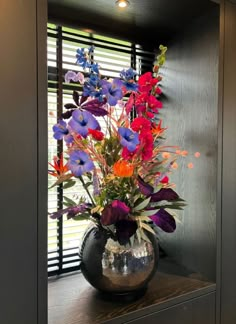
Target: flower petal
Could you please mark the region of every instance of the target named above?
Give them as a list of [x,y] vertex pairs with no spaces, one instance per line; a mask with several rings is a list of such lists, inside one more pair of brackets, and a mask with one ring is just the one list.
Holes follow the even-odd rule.
[[154,223],[164,231],[168,233],[174,232],[176,228],[176,223],[174,217],[168,213],[165,209],[160,209],[157,213],[150,217]]

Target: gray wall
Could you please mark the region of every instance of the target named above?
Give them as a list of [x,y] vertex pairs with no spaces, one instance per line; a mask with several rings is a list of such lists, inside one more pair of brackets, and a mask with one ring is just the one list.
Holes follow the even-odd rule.
[[[176,233],[164,235],[160,233],[162,247],[179,262],[191,270],[201,273],[205,278],[215,281],[216,249],[216,196],[217,162],[218,84],[219,8],[216,4],[216,8],[193,22],[188,29],[175,38],[169,46],[166,65],[163,70],[163,91],[166,96],[160,117],[164,119],[164,126],[169,127],[166,144],[173,145],[179,145],[191,153],[192,155],[179,161],[179,168],[170,179],[177,184],[176,191],[186,200],[188,205],[183,212],[177,212],[182,223],[177,225]],[[189,162],[194,162],[194,169],[190,170],[186,167]],[[193,155],[197,150],[201,153],[200,159],[196,159]]]
[[[47,131],[46,114],[47,109],[46,100],[46,21],[47,17],[46,10],[46,1],[26,0],[9,1],[1,0],[0,5],[0,87],[1,109],[0,125],[1,159],[0,169],[1,189],[0,199],[1,213],[0,238],[1,263],[0,270],[0,324],[23,324],[46,323],[45,315],[47,294],[45,283],[45,272],[46,236],[45,218],[47,220],[46,201],[46,190],[47,184],[46,179],[47,161],[46,150],[47,146],[44,135]],[[45,288],[41,296],[43,303],[38,307],[39,286]],[[44,241],[39,240],[38,227],[44,228]],[[44,313],[44,317],[38,322],[38,313]],[[38,246],[41,252],[38,260]],[[37,188],[44,188],[44,193]],[[42,122],[44,128],[40,128]]]
[[[222,235],[221,258],[222,263],[219,275],[219,282],[218,289],[221,285],[221,297],[218,301],[221,302],[221,323],[236,324],[236,314],[235,310],[236,302],[236,259],[235,255],[236,243],[236,84],[235,80],[236,70],[236,1],[231,0],[229,1],[222,1],[221,30],[221,50],[220,93],[220,104],[223,108],[222,121],[222,133],[223,137],[222,144],[222,171],[220,175],[222,176],[222,190],[220,198],[222,211],[222,226],[221,231]],[[220,288],[217,293],[220,293]]]

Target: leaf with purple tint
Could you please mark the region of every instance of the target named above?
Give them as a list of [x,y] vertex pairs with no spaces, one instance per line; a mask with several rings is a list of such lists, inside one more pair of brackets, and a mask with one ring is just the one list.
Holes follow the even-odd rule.
[[126,204],[121,201],[117,200],[114,200],[113,202],[105,207],[102,212],[101,219],[101,223],[106,226],[114,224],[119,221],[125,219],[127,219],[128,214],[130,210],[130,209]]
[[151,220],[159,227],[164,231],[168,233],[171,233],[175,231],[176,227],[176,223],[174,217],[170,214],[164,209],[161,208],[158,212],[151,216],[150,217]]
[[158,191],[158,192],[151,195],[151,202],[156,202],[164,200],[169,201],[173,201],[178,199],[179,197],[177,193],[173,190],[170,188],[163,188]]
[[76,105],[79,106],[79,96],[78,92],[74,90],[73,93],[73,99]]
[[82,95],[80,98],[80,105],[82,105],[88,98],[88,96],[86,96]]
[[116,234],[118,241],[121,245],[124,245],[128,243],[130,238],[130,237],[134,235],[137,229],[137,223],[134,221],[124,220],[120,220],[115,224],[116,230]]
[[64,107],[67,109],[75,109],[78,107],[72,103],[67,103],[69,104],[65,104]]
[[139,176],[138,177],[138,184],[140,191],[143,195],[148,196],[152,194],[154,189],[153,188],[152,186],[147,183]]
[[72,115],[72,114],[75,109],[71,109],[73,110],[69,110],[64,113],[61,114],[61,117],[64,119],[69,119]]
[[87,102],[82,105],[82,108],[88,111],[95,116],[104,116],[108,114],[108,111],[102,107],[106,102],[105,100],[101,101],[98,100],[98,99],[94,99]]

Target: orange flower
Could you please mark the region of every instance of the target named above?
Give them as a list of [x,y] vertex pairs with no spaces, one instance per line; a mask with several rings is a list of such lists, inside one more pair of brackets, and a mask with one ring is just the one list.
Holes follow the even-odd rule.
[[114,175],[120,177],[131,177],[133,175],[134,167],[134,166],[127,161],[122,160],[118,160],[113,166]]
[[178,167],[178,165],[175,161],[172,165],[173,170],[174,169],[177,169]]
[[170,158],[171,154],[167,152],[163,152],[162,155],[163,158],[166,159]]
[[194,167],[193,163],[188,163],[187,167],[190,169],[192,169]]
[[182,151],[181,153],[181,157],[182,156],[184,157],[188,155],[188,151]]
[[163,128],[161,127],[162,121],[161,119],[158,124],[157,126],[155,123],[152,123],[152,127],[151,131],[153,135],[159,136],[163,135],[161,134],[168,128]]
[[55,170],[49,170],[48,172],[49,174],[58,178],[64,175],[68,170],[68,169],[67,165],[64,165],[63,162],[63,155],[62,153],[60,158],[59,158],[56,156],[53,158],[54,164],[49,163],[49,165]]
[[198,152],[197,152],[194,154],[196,158],[199,158],[201,154]]

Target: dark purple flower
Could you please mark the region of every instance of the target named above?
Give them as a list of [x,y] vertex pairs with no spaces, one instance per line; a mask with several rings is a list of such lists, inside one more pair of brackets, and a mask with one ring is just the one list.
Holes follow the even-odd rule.
[[146,196],[150,196],[153,193],[154,189],[151,185],[147,183],[139,176],[138,177],[138,185],[141,193]]
[[95,166],[92,160],[90,160],[89,156],[86,152],[78,150],[74,151],[69,154],[69,159],[67,163],[67,166],[72,172],[75,176],[80,176],[85,173],[93,170]]
[[66,122],[62,121],[64,120],[59,120],[59,122],[53,126],[53,129],[54,135],[53,135],[56,140],[59,140],[64,139],[62,138],[70,132],[68,131]]
[[149,216],[155,224],[159,227],[164,231],[170,233],[175,231],[176,227],[176,223],[174,217],[168,213],[165,209],[160,209],[159,211],[152,216]]
[[130,210],[130,208],[123,202],[118,200],[114,200],[111,204],[108,205],[103,209],[101,219],[101,223],[104,225],[109,225],[114,224],[120,220],[127,219],[128,214]]
[[82,108],[88,111],[95,116],[104,116],[108,114],[108,111],[105,109],[103,107],[106,102],[105,97],[102,101],[95,99],[88,101],[82,105]]
[[125,220],[120,220],[115,224],[116,230],[116,236],[118,240],[118,242],[122,245],[124,245],[128,243],[131,236],[133,236],[136,232],[137,228],[137,224],[135,221]]
[[139,143],[138,134],[139,133],[134,132],[131,130],[127,128],[123,127],[119,127],[118,130],[119,135],[121,136],[121,140],[120,142],[122,146],[127,148],[130,152],[133,152],[136,148]]
[[157,192],[151,195],[151,199],[150,202],[156,202],[164,200],[169,201],[173,201],[178,199],[179,197],[177,193],[173,190],[170,188],[162,188]]
[[112,82],[112,83],[105,80],[102,81],[102,93],[107,99],[107,103],[108,101],[109,105],[114,106],[116,105],[118,100],[122,99],[123,95],[122,90],[122,81],[118,79],[114,79]]
[[96,130],[100,130],[101,129],[99,124],[97,120],[93,116],[90,112],[86,111],[82,111],[78,109],[72,112],[72,118],[69,122],[69,126],[70,126],[72,130],[76,132],[85,138],[87,138],[86,137],[88,133],[88,129]]

